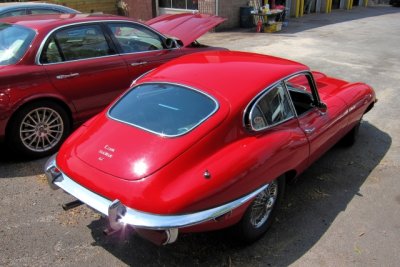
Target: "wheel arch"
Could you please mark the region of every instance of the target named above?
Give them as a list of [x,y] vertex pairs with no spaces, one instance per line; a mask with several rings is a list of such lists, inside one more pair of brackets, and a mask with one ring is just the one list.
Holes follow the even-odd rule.
[[286,182],[292,181],[293,179],[297,177],[298,173],[296,170],[292,169],[292,170],[287,171],[282,175],[285,176]]
[[58,105],[65,110],[68,116],[70,124],[70,128],[74,127],[73,126],[73,112],[68,104],[66,103],[62,100],[56,97],[48,96],[47,97],[43,97],[31,99],[25,102],[19,106],[14,110],[7,123],[6,128],[6,137],[10,130],[10,126],[16,115],[20,110],[27,106],[37,102],[46,101],[54,103]]
[[371,110],[374,106],[375,104],[375,102],[372,102],[367,108],[364,113],[365,114]]

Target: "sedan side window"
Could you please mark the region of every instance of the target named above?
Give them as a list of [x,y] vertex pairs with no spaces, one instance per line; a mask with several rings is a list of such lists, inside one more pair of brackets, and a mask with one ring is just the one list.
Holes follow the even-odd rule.
[[0,14],[0,18],[6,17],[17,16],[26,15],[26,10],[24,9],[19,9],[21,10],[17,10],[6,12],[7,13]]
[[83,59],[106,56],[113,54],[105,37],[100,26],[96,25],[87,25],[83,26],[79,26],[57,31],[51,39],[46,43],[41,58],[42,63],[53,63],[61,61],[67,61]]
[[61,13],[61,12],[51,9],[31,9],[30,12],[30,14],[57,14]]
[[154,50],[160,50],[164,48],[161,36],[142,26],[133,24],[121,23],[109,23],[108,26],[114,38],[117,42],[121,48],[122,53],[127,53],[142,52]]
[[50,38],[50,39],[45,46],[43,52],[41,56],[41,62],[44,63],[55,63],[63,61],[58,47],[54,38]]
[[294,117],[294,113],[290,104],[289,98],[286,92],[286,90],[282,83],[270,89],[263,95],[257,100],[250,112],[250,122],[252,129],[257,130],[261,130],[270,126],[275,125]]

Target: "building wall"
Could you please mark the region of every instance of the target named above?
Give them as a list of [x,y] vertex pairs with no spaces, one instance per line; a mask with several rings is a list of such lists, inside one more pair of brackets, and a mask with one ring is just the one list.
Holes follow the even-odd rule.
[[46,0],[45,2],[58,4],[61,5],[67,6],[71,8],[75,9],[84,13],[98,12],[102,12],[106,14],[117,14],[116,0],[84,0],[86,1],[78,0]]
[[247,6],[248,0],[233,0],[229,1],[223,0],[219,0],[218,15],[225,18],[229,19],[223,23],[219,26],[218,25],[217,30],[227,29],[232,28],[236,28],[240,26],[240,7],[245,6]]
[[135,19],[145,21],[150,19],[154,17],[153,14],[154,9],[155,11],[155,1],[151,0],[123,0],[127,3],[128,7],[128,16]]

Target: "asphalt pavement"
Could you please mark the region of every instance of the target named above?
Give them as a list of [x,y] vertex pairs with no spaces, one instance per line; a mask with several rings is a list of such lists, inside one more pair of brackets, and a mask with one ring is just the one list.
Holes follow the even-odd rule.
[[299,19],[290,19],[288,27],[275,34],[259,33],[241,29],[225,32],[209,33],[200,39],[201,43],[237,50],[255,52],[283,57],[304,63],[314,70],[318,70],[332,76],[355,82],[364,81],[375,88],[379,100],[374,109],[364,117],[356,144],[350,148],[335,146],[297,179],[287,186],[286,197],[276,221],[268,233],[260,240],[252,245],[244,246],[235,242],[227,231],[182,235],[175,244],[159,247],[128,233],[107,237],[102,234],[106,221],[84,205],[66,212],[61,209],[61,204],[74,199],[60,191],[50,191],[43,173],[44,159],[28,161],[9,156],[9,151],[0,146],[0,266],[224,266],[398,266],[400,261],[400,104],[398,95],[400,90],[400,8],[385,6],[365,7],[356,7],[351,11],[335,10],[330,14],[311,14]]

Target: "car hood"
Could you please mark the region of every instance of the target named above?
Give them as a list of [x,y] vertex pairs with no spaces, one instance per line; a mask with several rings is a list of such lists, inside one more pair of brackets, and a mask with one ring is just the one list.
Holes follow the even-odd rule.
[[211,15],[201,14],[196,14],[186,13],[184,14],[167,14],[159,16],[150,20],[146,22],[146,24],[166,35],[171,36],[178,38],[183,42],[184,46],[187,46],[204,34],[227,19],[220,17]]
[[92,167],[110,175],[126,180],[137,180],[142,179],[152,174],[179,156],[183,153],[204,136],[218,126],[227,114],[226,112],[217,112],[201,125],[185,135],[177,137],[166,137],[155,134],[125,123],[114,120],[102,114],[98,116],[88,125],[81,126],[82,129],[73,134],[69,140],[65,144],[70,150],[69,155],[77,157]]

